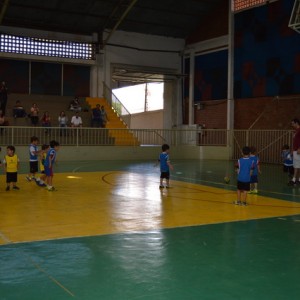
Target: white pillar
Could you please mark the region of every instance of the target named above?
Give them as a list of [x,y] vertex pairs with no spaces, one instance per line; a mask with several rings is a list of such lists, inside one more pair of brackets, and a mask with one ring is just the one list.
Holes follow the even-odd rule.
[[229,1],[229,14],[228,18],[229,20],[228,41],[228,85],[227,100],[228,98],[227,105],[227,129],[229,130],[234,129],[234,16],[231,9],[231,0],[227,0]]
[[194,123],[194,82],[195,64],[195,52],[196,51],[192,50],[190,52],[190,65],[189,84],[189,126],[193,125]]

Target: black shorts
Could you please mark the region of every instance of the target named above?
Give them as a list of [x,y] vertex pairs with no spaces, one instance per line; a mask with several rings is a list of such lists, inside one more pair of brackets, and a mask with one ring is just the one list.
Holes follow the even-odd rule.
[[17,172],[7,172],[6,175],[6,183],[17,182]]
[[237,184],[237,189],[243,191],[250,191],[250,182],[242,182],[238,181]]
[[160,178],[163,179],[169,179],[170,175],[170,173],[168,172],[161,172]]
[[38,161],[30,161],[30,173],[34,173],[33,174],[38,172]]
[[283,171],[286,172],[290,173],[288,174],[293,174],[294,173],[294,169],[293,166],[288,166],[284,165],[283,167]]

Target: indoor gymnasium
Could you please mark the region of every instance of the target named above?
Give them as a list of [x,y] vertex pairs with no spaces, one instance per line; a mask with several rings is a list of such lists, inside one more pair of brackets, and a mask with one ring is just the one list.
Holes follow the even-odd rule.
[[300,220],[300,47],[300,0],[215,0],[157,1],[143,0],[40,1],[0,0],[0,144],[1,148],[0,199],[0,300],[64,300],[69,299],[92,300],[205,300],[300,299],[300,265],[298,261]]

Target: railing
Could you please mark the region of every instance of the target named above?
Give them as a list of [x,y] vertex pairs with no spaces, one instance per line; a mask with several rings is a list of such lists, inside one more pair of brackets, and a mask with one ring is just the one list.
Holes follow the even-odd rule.
[[[271,163],[281,163],[281,149],[284,144],[292,145],[293,131],[285,130],[223,130],[203,129],[199,130],[191,129],[172,129],[168,130],[162,129],[109,129],[89,128],[85,127],[79,128],[65,128],[53,127],[49,128],[39,127],[26,127],[9,126],[5,127],[0,127],[0,145],[7,145],[24,146],[29,144],[31,136],[36,136],[40,139],[40,144],[47,143],[53,139],[59,141],[61,145],[72,146],[112,146],[116,145],[129,146],[155,146],[167,143],[172,146],[178,146],[182,145],[191,146],[204,146],[231,147],[232,151],[231,159],[238,159],[241,155],[241,149],[246,145],[251,146],[255,146],[262,162]],[[127,137],[132,136],[134,139]]]
[[122,103],[107,85],[103,81],[103,95],[104,97],[113,108],[118,115],[127,126],[129,128],[130,128],[131,120],[131,115],[124,105]]
[[288,144],[291,148],[293,137],[293,131],[287,130],[234,130],[231,135],[231,137],[233,140],[233,153],[232,157],[237,158],[241,155],[241,151],[242,147],[246,145],[255,147],[262,162],[273,163],[281,163],[281,155],[280,155],[283,145]]

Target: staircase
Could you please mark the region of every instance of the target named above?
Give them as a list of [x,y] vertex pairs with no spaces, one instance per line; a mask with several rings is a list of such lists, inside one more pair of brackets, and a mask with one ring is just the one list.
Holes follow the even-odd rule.
[[116,112],[106,100],[105,98],[97,98],[87,97],[86,102],[91,108],[91,109],[95,108],[97,104],[103,105],[106,111],[108,119],[106,126],[108,130],[109,137],[113,138],[115,141],[115,145],[120,146],[136,146],[141,144],[134,135],[130,131],[128,127],[122,120]]

